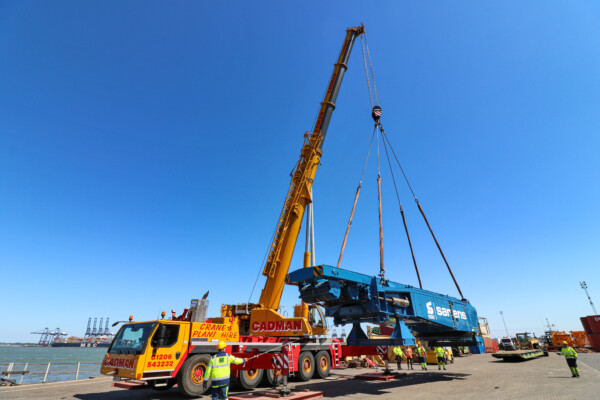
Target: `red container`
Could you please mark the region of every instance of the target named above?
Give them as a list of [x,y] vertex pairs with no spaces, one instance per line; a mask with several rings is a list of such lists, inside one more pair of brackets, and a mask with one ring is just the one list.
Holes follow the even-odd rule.
[[597,351],[600,351],[600,333],[588,333],[587,336],[590,343],[593,349]]
[[[581,317],[582,323],[587,334],[588,333],[595,333],[600,334],[600,315],[597,315],[593,316]],[[587,326],[586,328],[586,323],[587,321]],[[586,322],[584,322],[584,318]]]
[[495,353],[499,350],[497,341],[487,338],[483,338],[485,346],[486,352],[487,353]]

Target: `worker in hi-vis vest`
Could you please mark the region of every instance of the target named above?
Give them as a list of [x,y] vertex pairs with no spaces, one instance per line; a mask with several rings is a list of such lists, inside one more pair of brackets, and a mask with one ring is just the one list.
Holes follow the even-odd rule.
[[417,341],[416,352],[420,362],[422,369],[423,370],[427,370],[426,357],[427,355],[425,349],[421,344],[419,341]]
[[233,363],[237,365],[247,362],[247,359],[241,359],[228,354],[224,350],[226,346],[225,342],[219,341],[217,348],[218,352],[210,359],[209,363],[204,375],[204,381],[203,386],[206,391],[209,379],[212,379],[211,388],[212,386],[212,400],[228,399],[228,388],[230,380],[230,364]]
[[405,348],[405,352],[407,364],[407,369],[409,369],[413,370],[413,352],[410,346],[406,346]]
[[397,366],[399,370],[401,370],[402,356],[403,358],[404,354],[400,346],[397,346],[393,348],[393,352],[396,356]]
[[437,359],[438,365],[438,370],[441,370],[443,365],[443,369],[446,370],[445,356],[445,352],[443,348],[441,347],[435,347],[435,351]]
[[571,347],[570,347],[566,341],[563,341],[563,347],[560,354],[561,355],[565,356],[568,365],[571,371],[573,377],[578,377],[580,376],[577,365],[577,354],[575,350]]

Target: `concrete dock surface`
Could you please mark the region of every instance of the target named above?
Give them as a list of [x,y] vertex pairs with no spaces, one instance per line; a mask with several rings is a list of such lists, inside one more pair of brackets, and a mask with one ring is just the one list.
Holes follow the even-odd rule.
[[[370,399],[387,400],[403,398],[418,399],[475,399],[479,400],[508,399],[522,400],[537,399],[600,399],[600,353],[579,355],[580,378],[572,378],[564,358],[551,352],[550,356],[522,362],[506,362],[494,358],[488,354],[457,358],[454,364],[449,364],[446,371],[438,371],[437,366],[431,365],[423,372],[418,364],[405,376],[389,382],[351,379],[356,375],[375,371],[371,369],[355,369],[333,370],[331,376],[326,379],[315,379],[308,382],[291,382],[291,387],[297,389],[307,389],[324,392],[326,398],[341,399]],[[0,388],[0,400],[30,399],[45,400],[101,400],[150,399],[154,400],[185,399],[176,387],[160,392],[151,389],[129,390],[113,388],[111,378],[102,377],[89,380],[40,384],[34,384]],[[232,389],[230,396],[241,392]],[[200,399],[210,399],[209,395]],[[403,364],[403,372],[407,372]]]

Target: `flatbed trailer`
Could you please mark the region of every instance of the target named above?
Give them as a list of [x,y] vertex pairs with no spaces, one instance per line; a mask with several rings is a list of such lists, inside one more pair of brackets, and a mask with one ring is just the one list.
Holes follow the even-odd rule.
[[493,357],[507,361],[524,361],[545,356],[548,356],[548,352],[541,349],[528,349],[526,350],[504,351],[499,351],[492,354]]

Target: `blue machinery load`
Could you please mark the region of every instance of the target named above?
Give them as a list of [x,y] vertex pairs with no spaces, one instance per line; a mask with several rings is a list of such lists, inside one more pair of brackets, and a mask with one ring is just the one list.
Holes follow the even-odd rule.
[[376,340],[380,345],[416,345],[411,331],[415,333],[419,339],[427,341],[430,346],[478,346],[482,340],[479,334],[477,313],[474,307],[467,301],[421,289],[412,286],[381,279],[379,276],[371,276],[326,265],[292,271],[288,276],[288,284],[297,285],[300,292],[300,297],[304,302],[322,305],[328,317],[333,317],[335,325],[352,324],[353,328],[347,339],[348,345],[362,346],[372,344],[360,326],[360,323],[367,323],[394,325],[394,330],[389,340]]

